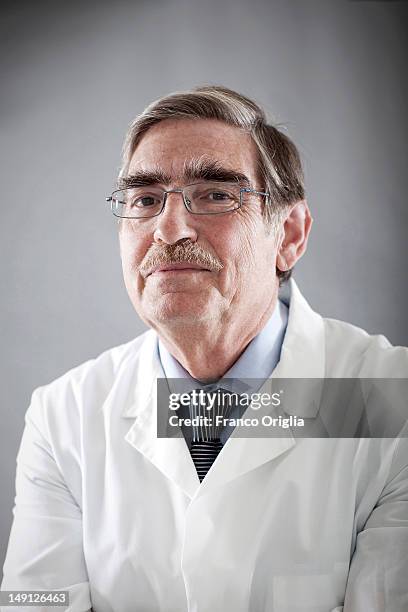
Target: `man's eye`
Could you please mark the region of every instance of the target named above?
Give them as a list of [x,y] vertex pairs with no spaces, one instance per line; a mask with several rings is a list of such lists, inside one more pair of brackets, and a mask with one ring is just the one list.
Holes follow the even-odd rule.
[[132,207],[143,208],[151,207],[160,204],[160,200],[156,197],[152,195],[146,195],[142,196],[139,196],[131,198],[130,202],[130,206]]
[[208,194],[209,199],[213,200],[214,201],[226,201],[230,199],[231,199],[231,195],[226,192],[218,191],[213,191]]
[[200,200],[205,202],[216,203],[226,203],[231,201],[235,199],[233,195],[227,191],[215,190],[209,190],[211,191],[206,191],[200,194],[196,194]]

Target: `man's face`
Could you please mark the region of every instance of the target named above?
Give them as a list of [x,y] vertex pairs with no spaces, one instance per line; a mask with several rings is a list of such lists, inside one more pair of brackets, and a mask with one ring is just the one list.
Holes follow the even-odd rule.
[[[186,210],[180,193],[172,193],[167,196],[165,208],[160,215],[150,218],[121,221],[119,235],[125,284],[132,303],[142,320],[155,329],[180,325],[224,323],[234,318],[241,323],[244,329],[262,316],[275,301],[278,284],[275,271],[276,259],[276,237],[262,218],[263,197],[254,195],[240,209],[221,215],[194,215]],[[205,182],[209,168],[245,175],[253,188],[263,191],[257,175],[257,151],[251,137],[239,129],[215,120],[178,119],[162,121],[147,131],[136,148],[130,163],[128,175],[146,176],[157,175],[157,185],[165,189],[176,189],[192,183]],[[179,262],[172,267],[171,245],[179,245],[185,264]],[[162,254],[167,264],[152,272],[149,263],[158,261],[156,256]],[[187,246],[185,259],[182,253]]]

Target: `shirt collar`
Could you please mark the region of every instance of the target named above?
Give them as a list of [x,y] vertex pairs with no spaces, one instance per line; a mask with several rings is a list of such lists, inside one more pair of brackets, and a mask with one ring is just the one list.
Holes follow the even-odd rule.
[[[243,391],[244,389],[237,389],[236,384],[229,383],[227,379],[234,379],[234,383],[238,379],[255,379],[259,382],[258,389],[264,380],[270,377],[279,360],[288,319],[288,307],[283,301],[278,300],[274,311],[264,327],[249,344],[239,358],[225,374],[219,383],[214,383],[214,387],[221,386],[225,389]],[[192,377],[174,357],[168,351],[159,338],[157,349],[162,368],[167,379],[185,379],[183,387],[188,391],[205,386]],[[249,387],[246,384],[245,389]]]

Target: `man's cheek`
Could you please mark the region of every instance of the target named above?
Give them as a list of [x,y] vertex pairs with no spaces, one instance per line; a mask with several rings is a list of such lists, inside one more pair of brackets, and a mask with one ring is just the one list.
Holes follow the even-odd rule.
[[143,247],[142,243],[138,241],[132,236],[121,234],[119,243],[120,247],[120,253],[122,260],[127,267],[139,267],[142,260],[147,250],[148,246]]

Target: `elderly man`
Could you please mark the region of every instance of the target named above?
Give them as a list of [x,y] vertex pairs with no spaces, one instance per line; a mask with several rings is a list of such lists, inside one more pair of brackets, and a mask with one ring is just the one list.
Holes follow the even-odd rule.
[[[183,408],[190,418],[176,436],[158,436],[162,408],[157,409],[157,380],[183,379],[190,392],[201,389],[224,390],[229,380],[259,380],[258,389],[277,390],[276,380],[383,379],[407,377],[408,352],[350,325],[325,319],[312,311],[289,274],[306,248],[312,221],[305,197],[299,154],[290,139],[268,123],[261,109],[251,100],[223,87],[202,87],[189,92],[169,95],[151,104],[130,126],[117,190],[108,198],[119,223],[120,250],[126,287],[136,312],[151,329],[130,342],[108,351],[34,392],[18,457],[14,520],[4,569],[3,590],[68,590],[71,612],[251,612],[340,611],[401,612],[408,609],[408,451],[404,435],[370,438],[364,435],[295,437],[293,427],[271,436],[243,435],[233,424],[213,426],[210,433],[195,421],[194,402]],[[321,412],[313,390],[285,410],[303,422],[314,422]],[[336,407],[336,423],[345,421]],[[210,405],[204,407],[209,417],[215,417]]]

